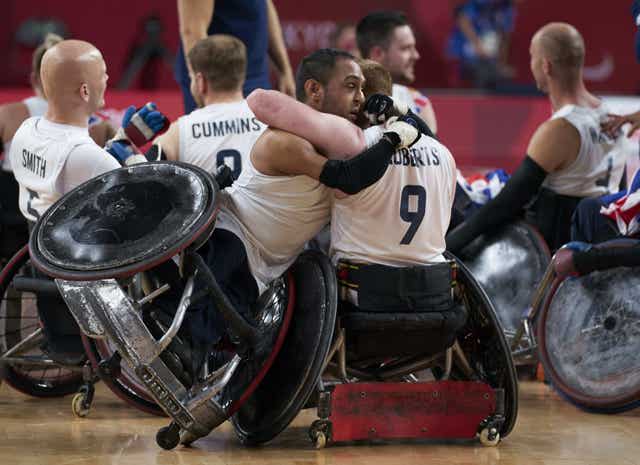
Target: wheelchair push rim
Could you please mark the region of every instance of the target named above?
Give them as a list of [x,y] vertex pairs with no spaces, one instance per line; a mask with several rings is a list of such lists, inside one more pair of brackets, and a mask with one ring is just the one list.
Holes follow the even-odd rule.
[[[29,255],[29,247],[25,245],[9,261],[0,274],[0,294],[2,298],[0,305],[0,366],[3,371],[3,378],[15,389],[25,394],[36,397],[60,397],[77,392],[83,383],[81,366],[66,367],[53,362],[40,350],[39,345],[43,340],[41,332],[41,323],[37,315],[35,294],[16,290],[12,284],[14,277],[28,269]],[[31,342],[25,345],[23,353],[13,354],[9,362],[2,362],[1,354],[5,354],[9,350],[28,337],[32,337]],[[20,365],[20,358],[25,362]]]
[[[595,413],[620,413],[640,406],[640,367],[630,367],[631,372],[613,372],[617,365],[603,360],[600,368],[593,364],[592,355],[596,357],[600,354],[605,357],[617,349],[606,342],[614,337],[619,343],[622,339],[613,334],[614,330],[633,331],[633,322],[617,322],[609,316],[603,318],[597,312],[603,308],[596,304],[601,301],[606,303],[606,313],[634,312],[628,309],[618,309],[615,301],[609,305],[609,301],[598,293],[596,282],[601,279],[613,287],[620,286],[621,280],[606,275],[621,272],[629,279],[630,273],[619,267],[601,272],[597,272],[576,278],[557,278],[545,300],[537,327],[539,356],[547,376],[555,389],[562,397],[583,410]],[[597,293],[591,306],[581,313],[585,306],[582,300],[572,300],[571,308],[564,305],[565,299],[576,290],[585,288]],[[559,340],[558,331],[563,327],[565,331],[577,331],[563,335],[564,342]],[[635,347],[626,347],[630,351],[623,360],[634,360],[638,357],[630,356]],[[595,339],[589,342],[588,338],[601,333],[601,339]],[[640,278],[634,278],[640,286]],[[583,301],[586,297],[579,296]],[[571,326],[566,325],[571,321]]]

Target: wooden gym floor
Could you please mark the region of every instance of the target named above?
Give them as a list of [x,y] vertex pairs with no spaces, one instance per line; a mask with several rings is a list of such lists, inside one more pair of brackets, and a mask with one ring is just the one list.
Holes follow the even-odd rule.
[[158,428],[167,424],[167,420],[139,412],[122,403],[103,386],[99,384],[91,413],[84,419],[73,418],[70,407],[71,397],[59,399],[37,399],[23,396],[4,384],[0,388],[0,465],[35,464],[39,465],[124,464],[139,465],[190,464],[223,465],[231,464],[304,465],[396,465],[504,464],[533,465],[640,465],[640,409],[620,415],[605,416],[584,413],[562,400],[543,383],[525,382],[521,384],[520,415],[514,432],[496,448],[488,448],[476,443],[421,443],[411,442],[349,446],[333,446],[323,450],[314,450],[307,436],[307,427],[314,418],[312,411],[303,412],[286,431],[267,446],[251,449],[243,448],[236,439],[230,424],[226,424],[206,438],[196,442],[192,448],[179,448],[173,451],[163,451],[156,446],[154,437]]

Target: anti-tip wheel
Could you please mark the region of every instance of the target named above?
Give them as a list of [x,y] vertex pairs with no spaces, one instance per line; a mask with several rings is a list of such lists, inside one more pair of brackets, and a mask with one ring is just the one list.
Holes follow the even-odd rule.
[[82,418],[86,417],[89,413],[90,409],[86,404],[86,397],[84,393],[76,393],[72,399],[72,410],[73,414],[77,417]]
[[180,430],[179,426],[172,422],[169,426],[164,427],[159,430],[156,435],[156,442],[158,446],[166,450],[171,450],[175,448],[180,442]]
[[496,446],[500,441],[501,437],[499,431],[494,427],[489,427],[481,430],[479,437],[480,443],[485,446],[492,447]]
[[327,441],[326,434],[320,431],[316,433],[315,434],[314,445],[316,449],[321,449],[325,448]]
[[312,424],[309,430],[309,436],[314,445],[316,449],[320,449],[325,448],[328,440],[329,421],[328,423],[326,420],[315,420]]

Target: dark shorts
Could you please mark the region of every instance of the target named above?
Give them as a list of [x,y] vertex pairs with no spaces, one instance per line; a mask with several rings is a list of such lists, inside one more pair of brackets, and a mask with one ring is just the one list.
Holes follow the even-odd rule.
[[[258,297],[258,288],[250,270],[246,252],[243,244],[239,238],[231,232],[221,229],[215,229],[211,237],[198,253],[202,256],[212,272],[222,290],[239,312],[245,314]],[[204,298],[189,307],[183,327],[188,333],[192,343],[205,347],[211,347],[219,342],[226,333],[226,324],[211,298]],[[180,298],[179,293],[168,293],[162,298],[156,299],[156,305],[162,307],[163,311],[170,314],[174,314]],[[194,293],[205,287],[203,280],[196,276]]]
[[571,230],[571,240],[592,243],[600,243],[620,236],[619,230],[614,222],[600,213],[600,209],[604,204],[602,198],[590,198],[581,200],[576,208],[572,219]]

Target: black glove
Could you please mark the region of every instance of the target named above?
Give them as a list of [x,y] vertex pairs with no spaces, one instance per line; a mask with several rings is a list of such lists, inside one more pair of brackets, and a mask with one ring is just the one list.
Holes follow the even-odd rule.
[[400,116],[394,112],[394,102],[391,97],[381,94],[372,94],[366,101],[363,107],[363,114],[372,125],[376,125],[384,123],[392,116]]
[[222,164],[217,167],[214,177],[218,185],[221,190],[231,186],[233,184],[234,180],[233,176],[233,172],[229,166]]

